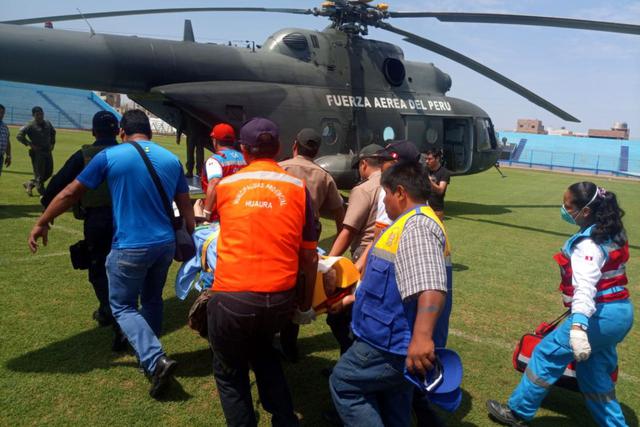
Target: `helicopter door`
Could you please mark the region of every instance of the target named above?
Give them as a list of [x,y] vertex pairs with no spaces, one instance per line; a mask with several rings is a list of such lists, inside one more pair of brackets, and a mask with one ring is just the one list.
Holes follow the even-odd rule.
[[457,173],[464,173],[470,168],[472,157],[472,148],[473,140],[472,136],[473,124],[471,119],[461,118],[443,118],[443,125],[444,136],[443,147],[443,157],[445,165],[450,171]]

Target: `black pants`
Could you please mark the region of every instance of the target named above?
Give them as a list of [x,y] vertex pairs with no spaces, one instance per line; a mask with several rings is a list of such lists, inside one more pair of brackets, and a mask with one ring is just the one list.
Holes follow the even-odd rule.
[[187,136],[186,146],[187,152],[187,160],[185,165],[186,169],[186,175],[191,176],[193,175],[194,167],[195,166],[195,174],[201,176],[202,170],[203,165],[205,160],[204,157],[204,147],[196,137]]
[[293,410],[292,400],[277,353],[272,346],[273,337],[291,317],[295,295],[295,290],[277,293],[233,292],[215,292],[207,306],[209,339],[213,352],[213,371],[226,421],[229,426],[257,426],[251,394],[249,376],[249,367],[254,371],[260,400],[265,410],[272,414],[272,426],[298,426],[298,421]]
[[351,346],[354,340],[350,325],[351,325],[352,315],[352,306],[351,306],[340,312],[335,314],[327,313],[326,322],[329,326],[340,347],[340,355],[344,354]]
[[96,208],[87,210],[87,216],[84,222],[84,235],[88,249],[90,261],[90,265],[88,271],[88,278],[94,289],[95,294],[99,303],[99,310],[107,319],[112,317],[109,301],[108,283],[105,265],[107,256],[111,249],[111,244],[113,237],[113,229],[111,208]]

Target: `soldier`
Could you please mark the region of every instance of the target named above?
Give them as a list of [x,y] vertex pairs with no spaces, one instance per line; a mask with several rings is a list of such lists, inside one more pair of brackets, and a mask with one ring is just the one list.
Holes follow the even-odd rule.
[[9,167],[11,163],[11,155],[10,134],[9,130],[3,120],[5,113],[5,107],[0,103],[0,174],[1,174],[3,166]]
[[[114,325],[115,336],[112,347],[113,351],[120,351],[126,349],[126,340],[114,321],[109,304],[108,282],[105,267],[106,258],[111,248],[111,242],[113,238],[113,219],[110,194],[106,182],[96,190],[86,191],[79,203],[74,206],[74,216],[84,222],[84,243],[77,246],[81,256],[86,254],[87,260],[88,278],[94,289],[99,305],[93,314],[93,318],[102,326]],[[92,123],[92,133],[96,140],[93,144],[85,145],[68,159],[63,166],[52,178],[44,192],[41,202],[46,209],[55,197],[59,193],[78,176],[93,157],[105,148],[117,145],[116,137],[119,129],[118,121],[114,114],[106,111],[100,111],[94,115]]]
[[32,109],[33,120],[21,128],[16,137],[18,141],[29,148],[29,155],[31,159],[34,178],[22,184],[26,192],[29,196],[33,195],[32,191],[35,187],[40,195],[44,194],[44,183],[51,177],[53,170],[53,160],[52,153],[55,143],[56,132],[53,126],[49,121],[44,119],[44,113],[42,107],[34,106]]

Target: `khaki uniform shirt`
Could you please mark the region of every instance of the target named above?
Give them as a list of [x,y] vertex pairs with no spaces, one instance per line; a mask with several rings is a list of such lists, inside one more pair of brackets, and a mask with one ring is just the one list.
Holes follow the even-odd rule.
[[377,210],[378,195],[381,188],[380,184],[381,172],[377,171],[370,175],[368,179],[352,189],[349,198],[349,205],[344,218],[343,224],[356,230],[357,234],[351,245],[351,249],[352,253],[356,252],[359,247],[365,247],[373,240]]
[[330,212],[343,206],[343,200],[331,175],[306,156],[299,155],[291,159],[279,162],[279,166],[292,175],[305,181],[306,185],[311,197],[314,211],[314,219],[320,219],[320,212]]
[[55,144],[55,140],[56,132],[54,127],[49,121],[45,120],[42,124],[38,125],[35,120],[28,123],[20,129],[15,138],[24,145],[31,145],[37,149],[44,150],[42,151],[52,150]]

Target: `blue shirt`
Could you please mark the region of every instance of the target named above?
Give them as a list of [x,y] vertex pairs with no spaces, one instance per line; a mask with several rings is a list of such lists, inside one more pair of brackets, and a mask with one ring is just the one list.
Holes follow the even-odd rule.
[[[135,148],[130,143],[123,143],[117,146],[105,149],[96,155],[77,178],[79,182],[91,189],[96,189],[106,178],[111,195],[114,223],[114,236],[112,247],[118,249],[149,247],[173,242],[175,238],[174,231],[168,217],[160,195],[143,160]],[[172,201],[176,194],[189,192],[181,163],[176,156],[164,148],[150,141],[137,141],[149,158],[161,181],[168,198]]]

